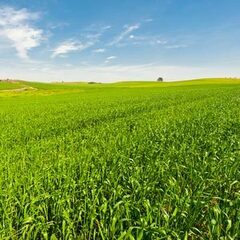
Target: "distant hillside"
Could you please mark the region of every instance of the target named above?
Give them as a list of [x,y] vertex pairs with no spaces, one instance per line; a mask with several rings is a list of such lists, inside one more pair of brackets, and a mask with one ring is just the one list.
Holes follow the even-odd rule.
[[24,86],[24,83],[22,81],[12,80],[0,80],[0,90],[7,90],[16,89],[20,88]]
[[144,81],[125,81],[113,83],[93,84],[88,84],[88,82],[78,82],[50,83],[34,82],[19,80],[0,80],[0,93],[3,92],[33,92],[31,91],[45,92],[74,91],[84,90],[91,89],[100,88],[98,89],[105,88],[117,87],[122,88],[131,88],[162,87],[189,86],[200,85],[207,85],[224,84],[224,85],[228,84],[232,85],[233,84],[240,84],[240,79],[226,78],[210,78],[208,79],[199,79],[178,81],[168,82]]

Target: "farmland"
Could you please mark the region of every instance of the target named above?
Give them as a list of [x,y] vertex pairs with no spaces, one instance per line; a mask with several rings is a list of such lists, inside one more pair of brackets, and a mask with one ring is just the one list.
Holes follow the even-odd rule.
[[206,79],[169,83],[145,82],[127,82],[107,84],[88,84],[84,83],[52,84],[23,82],[11,83],[0,82],[0,239],[9,239],[162,239],[239,239],[240,219],[240,110],[240,80],[232,79]]

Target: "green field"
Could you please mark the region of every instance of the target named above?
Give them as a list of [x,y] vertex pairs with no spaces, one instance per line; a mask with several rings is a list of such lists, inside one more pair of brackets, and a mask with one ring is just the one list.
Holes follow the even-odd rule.
[[108,84],[88,84],[84,83],[52,84],[22,82],[12,83],[0,82],[0,239],[90,239],[127,239],[131,240],[160,239],[240,239],[240,117],[240,79],[206,79],[200,80],[168,83],[146,82],[127,82]]

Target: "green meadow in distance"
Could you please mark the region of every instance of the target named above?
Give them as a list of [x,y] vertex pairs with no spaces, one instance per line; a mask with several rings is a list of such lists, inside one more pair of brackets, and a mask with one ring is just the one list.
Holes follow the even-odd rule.
[[143,239],[239,239],[240,215],[240,79],[200,79],[198,80],[167,83],[149,82],[126,82],[106,84],[66,83],[55,83],[49,84],[19,81],[0,81],[0,239],[44,239],[48,240],[65,239],[119,239]]

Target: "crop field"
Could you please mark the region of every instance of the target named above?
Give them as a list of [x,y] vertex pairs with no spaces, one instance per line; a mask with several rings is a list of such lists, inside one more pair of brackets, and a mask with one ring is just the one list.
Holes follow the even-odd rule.
[[22,82],[0,84],[0,239],[47,239],[112,240],[188,239],[240,239],[240,79],[205,79],[170,83],[144,82],[133,82],[106,84],[66,83],[52,84]]

